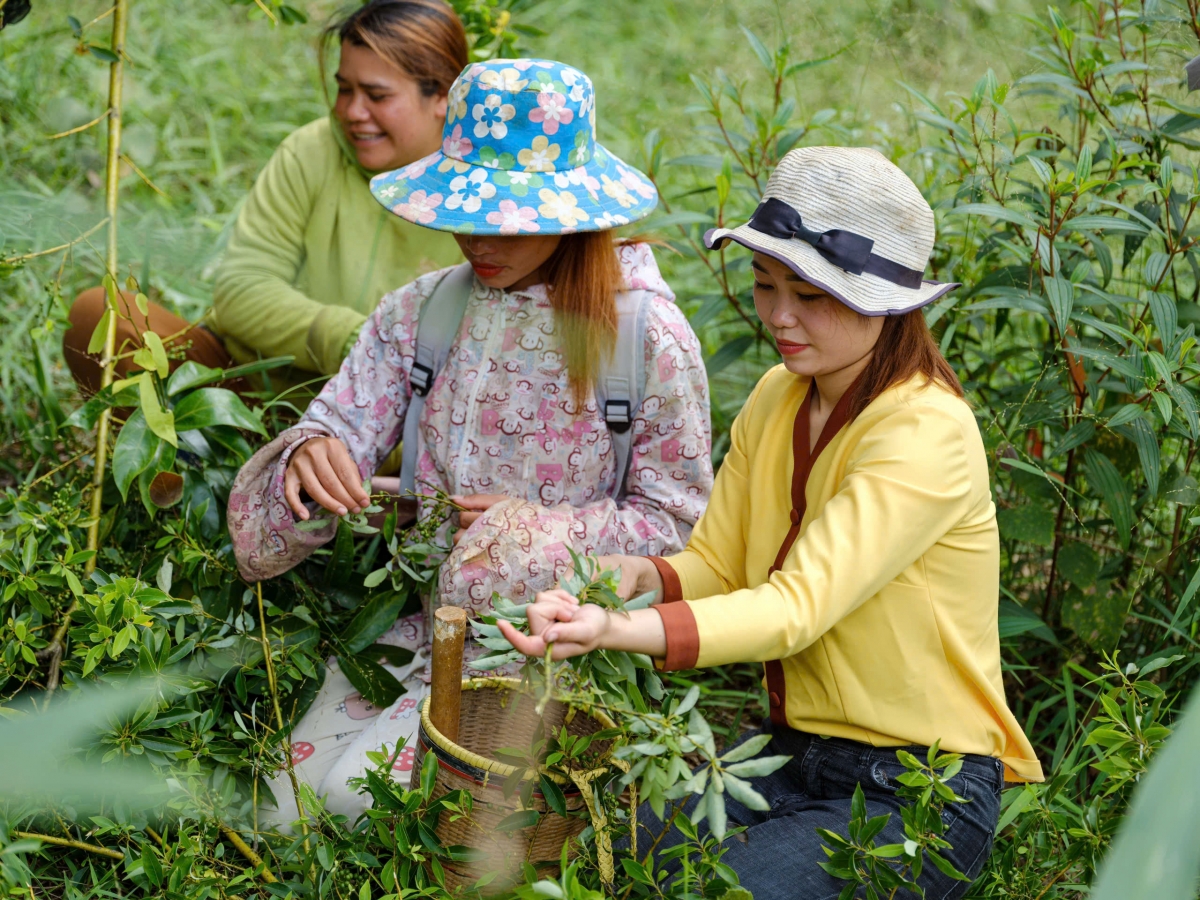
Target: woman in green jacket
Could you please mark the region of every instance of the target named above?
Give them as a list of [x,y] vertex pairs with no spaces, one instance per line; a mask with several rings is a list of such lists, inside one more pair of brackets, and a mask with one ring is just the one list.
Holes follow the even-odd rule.
[[[402,167],[439,149],[449,86],[468,61],[467,40],[461,21],[443,0],[372,0],[327,29],[323,38],[338,37],[341,48],[336,101],[330,115],[301,127],[284,140],[260,174],[240,211],[217,275],[211,312],[201,323],[189,323],[153,302],[144,316],[128,294],[119,297],[118,353],[129,352],[142,332],[151,330],[163,337],[176,365],[187,358],[212,367],[226,367],[267,357],[291,355],[291,369],[272,372],[273,386],[315,380],[335,373],[367,317],[387,291],[420,275],[461,260],[452,236],[416,226],[390,214],[371,197],[368,181],[373,173]],[[105,309],[104,290],[98,287],[82,292],[73,305],[63,353],[76,381],[90,394],[100,388],[100,357],[86,353],[87,344]],[[117,374],[125,375],[132,362],[118,361]]]

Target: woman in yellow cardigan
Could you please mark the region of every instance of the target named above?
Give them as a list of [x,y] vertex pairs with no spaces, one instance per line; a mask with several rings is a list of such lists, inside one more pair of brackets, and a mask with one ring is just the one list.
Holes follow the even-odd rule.
[[[816,865],[826,859],[816,827],[845,831],[853,788],[862,784],[870,816],[898,812],[896,748],[940,748],[967,755],[951,785],[971,802],[950,807],[949,860],[969,877],[978,874],[991,847],[1004,780],[1043,780],[1038,760],[1003,697],[998,627],[999,542],[983,441],[956,377],[930,335],[920,308],[955,287],[922,279],[935,238],[933,213],[912,181],[877,152],[858,148],[804,148],[782,159],[750,223],[706,235],[710,247],[730,239],[753,250],[754,304],[784,360],[758,383],[732,427],[732,446],[718,474],[710,503],[683,553],[669,558],[607,557],[601,563],[622,570],[621,592],[628,597],[657,590],[662,602],[626,616],[579,603],[563,591],[545,591],[529,609],[530,637],[502,623],[507,638],[522,652],[540,656],[550,642],[556,659],[604,648],[649,654],[668,670],[763,661],[773,739],[764,752],[793,757],[781,770],[753,782],[772,807],[760,813],[727,799],[730,821],[747,829],[723,857],[757,899],[836,897],[843,886]],[[959,897],[967,887],[927,865],[920,880],[928,898]],[[900,816],[894,814],[879,843],[903,842]]]

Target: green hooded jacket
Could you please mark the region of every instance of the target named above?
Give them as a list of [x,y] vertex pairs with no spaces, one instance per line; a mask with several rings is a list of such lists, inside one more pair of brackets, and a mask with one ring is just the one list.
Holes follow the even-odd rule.
[[420,274],[460,262],[461,254],[451,235],[417,226],[389,213],[369,193],[369,173],[361,168],[333,115],[298,128],[281,143],[255,182],[239,214],[217,274],[209,325],[224,341],[232,357],[240,363],[281,355],[293,355],[292,371],[272,371],[273,383],[294,383],[336,373],[352,339],[385,294],[412,281]]

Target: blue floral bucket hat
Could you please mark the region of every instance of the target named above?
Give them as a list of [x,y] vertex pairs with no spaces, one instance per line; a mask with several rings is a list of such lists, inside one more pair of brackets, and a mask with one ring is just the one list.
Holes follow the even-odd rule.
[[442,150],[400,169],[378,175],[371,180],[371,194],[393,213],[411,222],[436,230],[481,234],[554,234],[611,229],[648,216],[657,205],[657,190],[645,175],[623,162],[595,141],[595,99],[592,81],[579,70],[559,62],[535,59],[498,60],[468,65],[450,87]]

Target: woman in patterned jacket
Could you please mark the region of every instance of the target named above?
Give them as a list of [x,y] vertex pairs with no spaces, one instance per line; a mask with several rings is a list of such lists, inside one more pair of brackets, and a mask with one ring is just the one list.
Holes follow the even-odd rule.
[[[494,591],[520,603],[551,587],[575,553],[658,555],[680,552],[707,502],[712,481],[707,383],[698,341],[659,272],[648,244],[615,242],[610,229],[650,214],[658,199],[652,183],[595,142],[595,109],[591,81],[562,63],[537,60],[498,60],[469,66],[452,86],[442,151],[372,181],[373,194],[397,216],[430,228],[453,232],[476,277],[461,325],[421,412],[416,480],[454,496],[464,510],[432,606],[451,604],[486,612]],[[310,520],[316,504],[340,517],[368,506],[362,484],[399,442],[413,393],[410,381],[419,314],[445,271],[424,276],[384,297],[344,364],[299,422],[258,452],[242,469],[231,492],[228,518],[240,571],[249,582],[272,577],[292,568],[335,534],[335,519],[316,529],[296,523]],[[345,778],[362,772],[365,751],[414,732],[421,683],[410,668],[408,690],[393,709],[365,718],[346,679],[332,666],[320,699],[293,732],[293,755],[302,777],[330,795],[330,808],[353,814],[363,802],[345,792]],[[610,432],[592,387],[616,340],[618,292],[647,291],[643,401],[634,416],[629,464],[620,486]],[[422,614],[401,620],[384,640],[421,650],[428,638]]]

